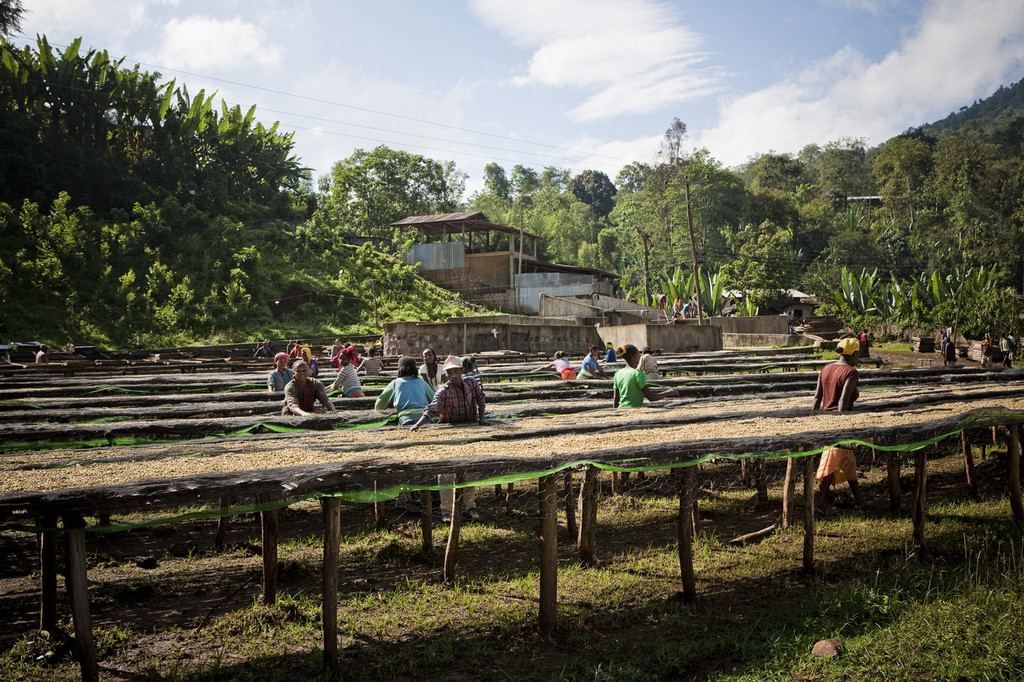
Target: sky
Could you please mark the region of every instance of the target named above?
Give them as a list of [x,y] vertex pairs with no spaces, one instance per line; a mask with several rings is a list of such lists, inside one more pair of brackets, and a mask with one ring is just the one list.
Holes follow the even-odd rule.
[[805,146],[854,137],[872,147],[909,128],[934,121],[1024,78],[1024,0],[441,0],[23,0],[27,12],[17,44],[31,42],[41,33],[56,47],[82,37],[84,47],[98,49],[186,86],[191,94],[202,89],[244,109],[256,104],[256,119],[294,134],[295,152],[315,180],[356,150],[384,145],[455,164],[467,177],[467,194],[482,188],[484,166],[494,161],[510,172],[514,165],[604,171],[612,180],[627,163],[655,161],[663,134],[677,117],[687,126],[686,150],[705,148],[726,167],[735,167],[765,152],[797,153]]

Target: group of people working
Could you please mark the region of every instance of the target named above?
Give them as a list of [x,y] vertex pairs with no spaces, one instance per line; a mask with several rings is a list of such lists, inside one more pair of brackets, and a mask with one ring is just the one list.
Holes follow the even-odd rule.
[[[390,382],[376,399],[374,408],[379,411],[394,409],[396,423],[416,431],[436,418],[439,423],[485,423],[486,399],[473,356],[449,356],[440,364],[432,348],[422,351],[422,363],[418,367],[414,357],[404,356],[399,359],[396,378]],[[655,359],[647,348],[642,353],[635,345],[627,344],[617,350],[626,366],[612,374],[614,408],[640,408],[645,399],[652,402],[680,395],[676,388],[652,389],[650,382],[660,377]],[[855,338],[845,338],[837,344],[839,359],[823,368],[818,376],[812,409],[833,412],[850,412],[859,395],[857,367],[861,343]],[[285,394],[283,412],[305,416],[314,413],[317,401],[329,412],[336,411],[322,382],[309,375],[307,360],[299,358],[288,368],[289,354],[279,352],[274,359],[277,366],[268,379],[268,390]],[[816,503],[821,510],[826,510],[832,499],[831,487],[847,481],[859,505],[863,502],[857,482],[856,460],[852,450],[834,446],[823,453],[816,477],[820,485]],[[553,360],[533,371],[554,369],[564,380],[609,378],[596,360],[602,348],[591,344],[578,374],[563,352],[557,352]],[[331,389],[340,391],[346,397],[364,397],[357,374],[358,357],[353,347],[338,352],[340,369]],[[445,521],[454,505],[454,489],[442,490],[442,513]],[[471,519],[478,518],[472,488],[464,491],[464,503]],[[615,348],[608,348],[605,359],[616,363]],[[448,475],[440,475],[441,484],[452,483]]]

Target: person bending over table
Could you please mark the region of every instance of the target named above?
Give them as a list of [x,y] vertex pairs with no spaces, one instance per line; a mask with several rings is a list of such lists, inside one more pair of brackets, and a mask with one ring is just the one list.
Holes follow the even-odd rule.
[[[825,366],[819,374],[812,409],[833,412],[852,412],[854,403],[859,396],[858,381],[859,342],[853,338],[844,338],[836,345],[841,357],[835,362]],[[857,479],[856,459],[853,450],[838,447],[834,447],[823,452],[816,475],[819,487],[815,503],[819,511],[827,511],[832,501],[832,486],[847,481],[859,507],[864,505]]]
[[336,412],[336,409],[329,399],[323,385],[318,379],[308,376],[308,364],[301,359],[293,364],[293,379],[285,388],[285,396],[282,415],[293,414],[300,416],[310,416],[315,413],[317,400],[328,412]]
[[670,388],[660,391],[654,391],[649,387],[646,373],[637,368],[640,358],[640,352],[635,345],[628,344],[620,349],[620,353],[628,366],[615,372],[613,379],[614,386],[613,395],[613,407],[620,408],[633,408],[642,406],[645,397],[652,402],[669,397],[679,396],[678,389]]
[[374,409],[380,411],[393,407],[397,410],[398,424],[403,426],[414,423],[434,397],[435,392],[418,374],[415,358],[408,356],[402,356],[398,363],[398,377],[389,383],[375,401]]
[[[463,376],[463,366],[460,356],[449,355],[442,367],[448,377],[448,381],[438,390],[418,421],[409,430],[415,431],[435,417],[442,423],[465,423],[476,421],[481,425],[485,425],[486,399],[479,380],[473,377]],[[449,521],[454,508],[454,487],[441,490],[442,522]],[[471,519],[476,520],[480,517],[475,504],[475,488],[469,487],[464,490],[464,504]],[[439,485],[451,484],[453,487],[456,481],[455,474],[438,474]]]

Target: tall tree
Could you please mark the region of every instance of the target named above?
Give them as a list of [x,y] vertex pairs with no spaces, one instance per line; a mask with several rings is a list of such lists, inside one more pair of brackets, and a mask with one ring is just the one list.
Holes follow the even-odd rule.
[[327,214],[343,231],[357,235],[381,238],[394,237],[390,224],[407,216],[452,212],[457,209],[463,188],[462,177],[451,163],[443,163],[415,154],[380,146],[369,152],[358,148],[348,159],[337,162],[332,169],[329,193],[324,202]]
[[24,16],[24,9],[22,0],[0,0],[0,36],[8,37],[13,35],[21,30],[21,22]]
[[590,206],[598,218],[606,217],[611,211],[614,206],[614,199],[616,188],[606,174],[600,171],[585,170],[570,180],[569,188],[573,195],[582,202]]

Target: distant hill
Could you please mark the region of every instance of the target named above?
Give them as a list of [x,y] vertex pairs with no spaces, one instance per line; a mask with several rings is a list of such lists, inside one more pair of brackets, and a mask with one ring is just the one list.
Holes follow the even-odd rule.
[[936,132],[942,130],[959,130],[970,120],[995,118],[1005,113],[1024,115],[1024,79],[1008,87],[1002,85],[997,91],[987,98],[975,101],[972,105],[963,107],[958,111],[936,122],[922,126],[922,129]]

